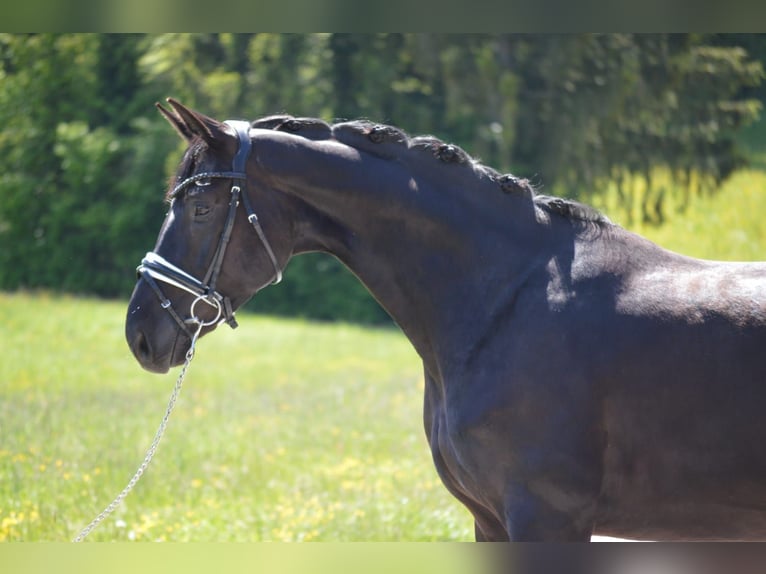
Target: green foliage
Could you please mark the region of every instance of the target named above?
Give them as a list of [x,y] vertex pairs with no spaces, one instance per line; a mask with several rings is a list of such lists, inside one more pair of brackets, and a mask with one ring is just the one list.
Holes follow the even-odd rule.
[[737,145],[736,130],[758,118],[761,102],[740,96],[744,88],[759,84],[763,75],[762,63],[749,60],[743,49],[705,45],[705,37],[690,35],[614,35],[553,36],[534,41],[519,39],[531,45],[519,64],[528,85],[536,87],[522,103],[529,113],[517,136],[523,140],[520,157],[531,169],[539,165],[546,183],[564,183],[572,190],[590,189],[598,192],[614,181],[625,206],[634,201],[624,182],[642,176],[649,191],[638,215],[644,221],[661,222],[665,214],[664,197],[651,178],[655,168],[662,166],[670,170],[677,186],[688,186],[691,172],[695,172],[705,190],[714,190],[737,168],[746,163]]
[[[160,138],[129,110],[143,99],[142,87],[126,55],[135,54],[136,38],[129,36],[109,39],[94,35],[48,35],[4,36],[0,39],[4,55],[3,89],[0,99],[0,248],[0,288],[51,287],[68,291],[112,295],[128,293],[136,258],[153,241],[160,218],[164,158],[168,151],[166,134]],[[120,66],[104,64],[102,49],[108,54],[123,54]],[[118,85],[120,97],[100,99],[93,94],[112,94]],[[154,144],[163,141],[162,150]],[[154,148],[149,156],[145,148]]]
[[0,39],[3,54],[2,85],[0,92],[0,260],[0,287],[51,285],[55,277],[48,272],[50,242],[46,237],[49,218],[48,207],[59,195],[68,192],[61,183],[61,166],[54,152],[57,135],[56,126],[61,122],[84,120],[89,112],[78,107],[78,103],[85,100],[93,79],[88,72],[94,50],[92,36],[18,36],[3,35]]
[[648,238],[669,249],[691,256],[709,259],[735,261],[766,261],[766,227],[762,215],[766,210],[766,172],[755,170],[740,170],[725,182],[718,194],[697,198],[682,215],[671,216],[666,223],[660,226],[642,226],[636,229]]
[[[383,309],[372,301],[370,295],[362,285],[339,261],[328,255],[315,253],[300,256],[291,261],[284,275],[284,281],[277,287],[263,290],[247,305],[248,309],[258,312],[325,320],[355,321],[370,324],[383,324],[390,321]],[[304,309],[300,305],[303,301],[308,303]]]
[[[171,95],[216,118],[254,118],[274,113],[321,117],[328,120],[362,117],[397,125],[412,134],[431,133],[458,144],[489,165],[519,174],[562,194],[595,201],[606,189],[629,217],[627,224],[655,224],[690,206],[685,200],[712,194],[745,161],[738,134],[759,115],[766,39],[762,35],[620,34],[525,35],[373,34],[205,34],[113,35],[77,34],[0,35],[0,284],[0,288],[45,287],[112,296],[128,294],[133,284],[133,267],[153,244],[163,213],[163,186],[180,158],[181,144],[152,108],[151,102]],[[281,288],[261,294],[249,307],[258,311],[387,323],[386,315],[351,275],[329,256],[313,255],[293,261]],[[670,200],[670,188],[685,190]]]

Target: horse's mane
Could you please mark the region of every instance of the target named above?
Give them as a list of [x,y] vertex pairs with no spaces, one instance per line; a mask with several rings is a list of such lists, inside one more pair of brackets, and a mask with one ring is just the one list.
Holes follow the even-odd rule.
[[333,124],[314,118],[298,118],[287,115],[272,115],[252,122],[252,127],[257,128],[291,132],[313,140],[325,140],[332,139],[376,156],[388,159],[400,158],[407,154],[430,155],[436,161],[459,165],[472,172],[478,180],[493,183],[504,193],[522,194],[547,211],[575,220],[600,224],[611,223],[607,217],[594,208],[573,200],[539,194],[529,180],[510,174],[503,174],[473,158],[460,147],[445,142],[433,136],[419,136],[411,137],[397,127],[377,123],[366,120],[345,121]]

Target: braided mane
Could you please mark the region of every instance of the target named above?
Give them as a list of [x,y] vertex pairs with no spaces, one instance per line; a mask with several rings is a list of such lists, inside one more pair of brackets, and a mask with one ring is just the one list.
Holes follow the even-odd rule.
[[419,136],[411,137],[397,127],[361,120],[348,121],[332,124],[316,118],[298,118],[287,115],[273,115],[256,120],[251,124],[253,128],[270,129],[294,133],[312,140],[334,140],[354,148],[385,159],[401,158],[407,155],[431,156],[431,160],[449,164],[456,164],[467,170],[471,170],[478,180],[493,183],[503,192],[521,194],[528,197],[537,205],[548,211],[571,219],[602,224],[611,223],[607,217],[594,208],[573,200],[538,194],[528,179],[518,177],[512,174],[503,174],[473,158],[457,145],[447,143],[433,136]]

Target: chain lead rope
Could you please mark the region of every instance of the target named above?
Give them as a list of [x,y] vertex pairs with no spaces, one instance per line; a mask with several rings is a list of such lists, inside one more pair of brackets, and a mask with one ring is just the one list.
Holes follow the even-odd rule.
[[141,464],[126,486],[106,508],[102,511],[74,538],[72,542],[81,542],[103,521],[113,512],[130,492],[139,480],[149,465],[154,455],[166,428],[169,418],[178,398],[186,372],[194,356],[196,344],[203,327],[211,324],[217,320],[221,313],[221,308],[218,304],[218,315],[215,320],[206,322],[199,319],[194,315],[194,305],[203,297],[198,297],[191,306],[192,320],[198,326],[191,339],[190,347],[185,356],[185,361],[177,379],[169,400],[167,408],[158,428],[154,438]]

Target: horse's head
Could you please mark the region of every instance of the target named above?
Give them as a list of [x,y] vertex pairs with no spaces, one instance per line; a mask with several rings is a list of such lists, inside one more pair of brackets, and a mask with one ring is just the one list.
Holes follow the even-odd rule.
[[197,327],[202,324],[202,335],[224,322],[235,328],[234,311],[260,289],[281,278],[281,270],[290,254],[290,233],[285,223],[275,194],[258,194],[266,188],[265,183],[253,184],[258,168],[257,162],[252,161],[249,124],[242,122],[219,122],[189,109],[169,98],[170,110],[157,106],[163,115],[187,142],[188,147],[168,194],[170,205],[153,252],[148,253],[138,268],[139,277],[129,304],[126,325],[126,338],[133,353],[144,368],[156,372],[165,372],[171,367],[182,363]]

